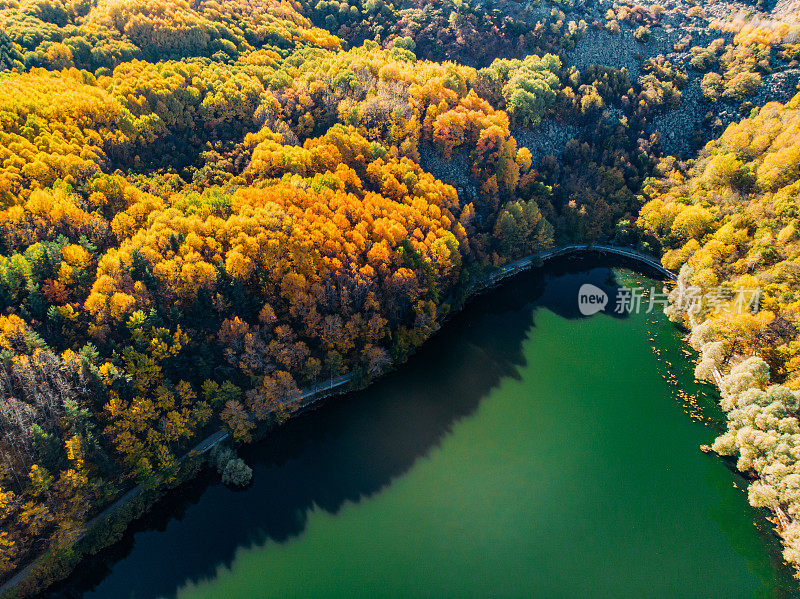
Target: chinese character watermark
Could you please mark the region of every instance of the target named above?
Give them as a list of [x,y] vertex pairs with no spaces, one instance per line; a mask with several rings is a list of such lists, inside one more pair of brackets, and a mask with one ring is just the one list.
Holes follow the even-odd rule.
[[[733,289],[721,285],[705,292],[698,286],[688,286],[680,285],[670,293],[666,288],[622,287],[618,289],[613,308],[615,314],[637,313],[641,312],[650,313],[657,308],[661,310],[671,304],[676,308],[691,315],[695,315],[701,312],[756,313],[760,308],[761,288],[738,287]],[[581,314],[588,316],[605,310],[608,303],[608,296],[605,291],[591,284],[583,284],[579,291],[578,303]]]

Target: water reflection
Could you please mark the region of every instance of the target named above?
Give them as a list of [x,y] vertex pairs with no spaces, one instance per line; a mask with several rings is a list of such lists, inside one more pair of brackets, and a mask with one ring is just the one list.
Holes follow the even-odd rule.
[[285,425],[265,441],[241,453],[254,470],[253,485],[244,491],[232,491],[219,484],[214,476],[207,473],[164,500],[153,513],[130,529],[120,543],[90,560],[50,597],[134,597],[141,599],[172,596],[187,582],[212,578],[220,565],[230,566],[238,549],[272,541],[281,543],[303,532],[309,511],[316,507],[336,514],[345,502],[358,502],[379,492],[437,446],[458,420],[472,413],[503,377],[516,376],[525,361],[521,347],[533,323],[534,306],[542,306],[566,318],[578,318],[577,289],[587,281],[603,289],[613,301],[618,286],[609,267],[587,258],[571,258],[548,264],[548,268],[518,277],[474,301],[399,370],[364,391],[338,399]]

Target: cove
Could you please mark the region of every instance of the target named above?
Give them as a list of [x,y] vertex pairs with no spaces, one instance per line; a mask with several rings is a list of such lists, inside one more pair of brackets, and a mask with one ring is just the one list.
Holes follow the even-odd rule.
[[797,588],[780,557],[780,548],[763,514],[747,505],[744,481],[717,456],[701,453],[699,445],[711,442],[724,424],[712,388],[693,382],[692,359],[677,330],[661,313],[579,316],[577,290],[585,282],[605,289],[613,302],[619,284],[651,287],[651,279],[583,258],[557,261],[536,272],[517,277],[469,304],[406,364],[366,390],[339,398],[291,421],[263,442],[241,453],[254,470],[254,484],[242,491],[229,491],[208,474],[167,499],[147,518],[133,527],[119,545],[91,560],[50,597],[135,598],[377,597],[382,596],[685,598],[797,596]]

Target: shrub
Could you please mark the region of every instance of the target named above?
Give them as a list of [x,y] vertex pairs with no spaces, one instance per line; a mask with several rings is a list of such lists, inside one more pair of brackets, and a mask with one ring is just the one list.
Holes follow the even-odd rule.
[[221,475],[223,484],[234,486],[246,486],[252,480],[252,470],[241,458],[237,457],[235,451],[230,448],[218,445],[211,452],[211,461],[217,471]]

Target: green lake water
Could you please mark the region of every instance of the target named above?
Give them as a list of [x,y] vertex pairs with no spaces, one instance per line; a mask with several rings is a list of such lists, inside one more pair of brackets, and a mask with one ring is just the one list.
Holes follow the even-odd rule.
[[699,445],[711,442],[723,423],[712,389],[693,383],[691,355],[664,314],[597,315],[584,319],[577,314],[577,287],[589,281],[614,294],[618,282],[651,286],[647,278],[585,262],[561,264],[517,279],[472,303],[405,365],[364,391],[340,398],[289,423],[265,442],[242,453],[254,469],[254,483],[244,491],[228,490],[209,474],[165,502],[148,520],[135,526],[120,546],[94,560],[52,596],[133,598],[390,597],[681,598],[792,597],[798,592],[779,556],[780,549],[762,513],[747,506],[743,480],[718,457],[700,452]]

